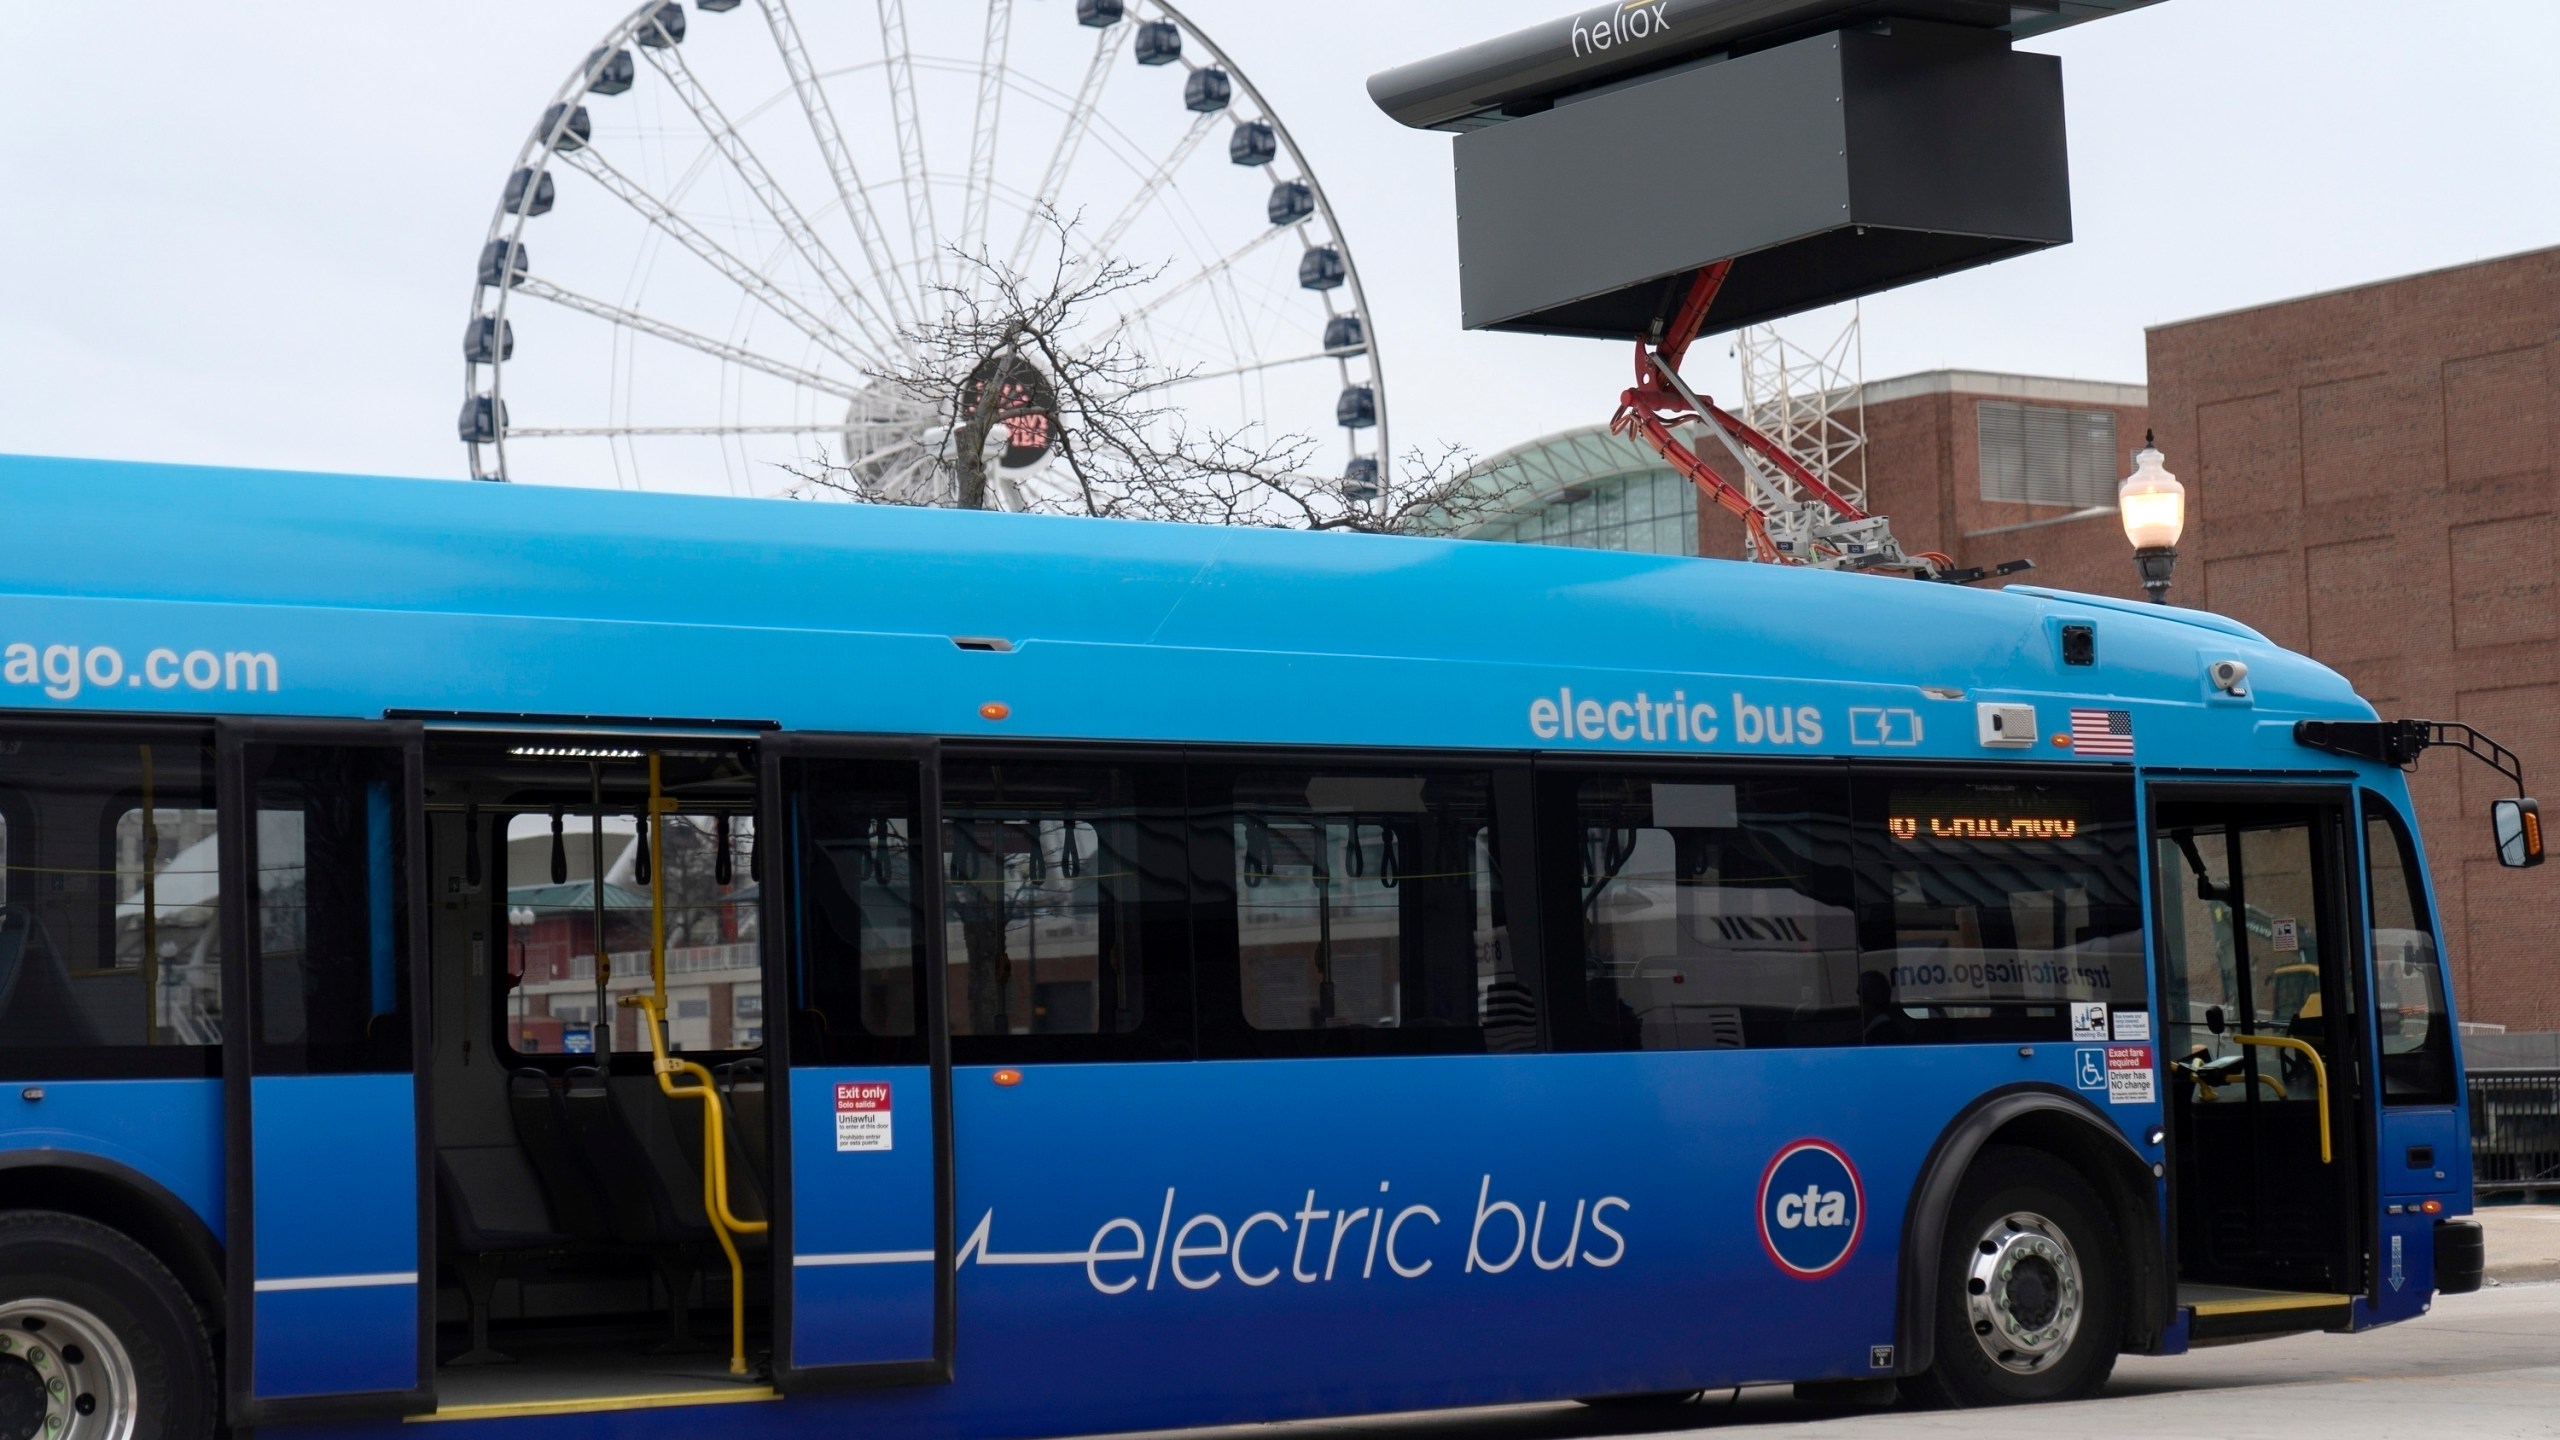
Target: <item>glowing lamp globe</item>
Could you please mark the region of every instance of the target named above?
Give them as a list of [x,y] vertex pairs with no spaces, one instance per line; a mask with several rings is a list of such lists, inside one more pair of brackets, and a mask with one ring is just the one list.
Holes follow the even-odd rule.
[[2163,467],[2164,456],[2160,450],[2147,446],[2135,456],[2136,471],[2119,485],[2119,511],[2128,540],[2137,550],[2174,549],[2182,535],[2185,517],[2185,491],[2178,479]]

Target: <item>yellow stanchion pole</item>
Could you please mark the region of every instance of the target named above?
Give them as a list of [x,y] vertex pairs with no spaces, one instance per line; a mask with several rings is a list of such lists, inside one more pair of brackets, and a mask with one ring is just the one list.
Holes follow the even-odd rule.
[[[667,1008],[665,902],[666,853],[663,843],[663,816],[675,807],[662,793],[661,755],[653,751],[649,757],[650,790],[647,819],[651,852],[651,992],[621,998],[620,1005],[642,1009],[661,1093],[675,1099],[698,1098],[703,1106],[704,1202],[707,1218],[727,1258],[731,1277],[732,1345],[730,1374],[748,1374],[745,1356],[744,1266],[734,1235],[767,1233],[768,1222],[739,1220],[731,1211],[723,1114],[713,1075],[699,1063],[672,1057],[666,1049],[665,1026]],[[675,1081],[679,1074],[695,1083],[680,1088]]]

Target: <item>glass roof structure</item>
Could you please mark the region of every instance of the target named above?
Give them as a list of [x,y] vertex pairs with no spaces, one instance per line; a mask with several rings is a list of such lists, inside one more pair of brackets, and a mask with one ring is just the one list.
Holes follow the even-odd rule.
[[1463,538],[1660,554],[1693,555],[1700,553],[1696,489],[1645,446],[1596,425],[1557,433],[1506,450],[1471,467],[1460,483],[1472,493],[1501,498],[1499,509],[1450,529]]

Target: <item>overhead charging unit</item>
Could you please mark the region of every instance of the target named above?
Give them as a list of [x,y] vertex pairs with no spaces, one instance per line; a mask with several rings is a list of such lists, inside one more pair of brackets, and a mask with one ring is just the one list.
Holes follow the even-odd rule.
[[2149,0],[1625,0],[1382,73],[1369,80],[1371,97],[1397,121],[1454,133],[1463,322],[1467,328],[1617,338],[1661,336],[1707,266],[1731,262],[1699,323],[1701,334],[1728,330],[2068,242],[2072,231],[2060,61],[2012,48],[2012,40],[2153,3]]

